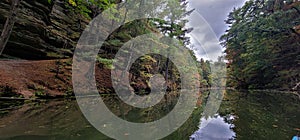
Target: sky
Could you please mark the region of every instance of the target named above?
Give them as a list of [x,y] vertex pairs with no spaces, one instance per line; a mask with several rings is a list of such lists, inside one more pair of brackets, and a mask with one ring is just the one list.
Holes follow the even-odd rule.
[[[199,130],[198,130],[192,134],[191,138],[193,138],[196,140],[221,140],[228,139],[232,138],[236,136],[235,132],[232,130],[233,124],[230,124],[224,121],[224,118],[217,116],[217,117],[205,119],[206,118],[201,118],[201,122],[200,125]],[[234,116],[230,116],[231,121],[233,118],[234,120]]]
[[241,7],[246,0],[189,0],[189,9],[196,9],[189,18],[190,22],[188,23],[188,27],[195,28],[189,36],[191,37],[191,42],[194,48],[196,55],[198,59],[203,58],[207,60],[216,60],[218,56],[222,55],[222,51],[225,50],[220,46],[219,39],[225,32],[228,27],[223,20],[226,20],[228,15],[230,11],[232,11],[234,7]]

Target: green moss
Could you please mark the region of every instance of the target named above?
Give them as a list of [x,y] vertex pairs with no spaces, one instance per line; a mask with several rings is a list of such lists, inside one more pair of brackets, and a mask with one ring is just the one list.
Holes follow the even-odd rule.
[[47,55],[47,57],[54,58],[63,58],[63,56],[62,55],[55,52],[48,52]]

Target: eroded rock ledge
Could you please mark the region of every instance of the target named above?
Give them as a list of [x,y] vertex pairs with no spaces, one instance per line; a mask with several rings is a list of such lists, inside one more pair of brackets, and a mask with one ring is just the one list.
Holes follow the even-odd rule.
[[[66,6],[69,4],[61,0],[56,0],[51,4],[46,0],[23,0],[21,4],[19,13],[17,16],[17,20],[14,27],[8,43],[3,53],[5,57],[14,57],[24,59],[29,59],[33,60],[42,59],[49,59],[66,58],[72,56],[72,52],[76,45],[76,43],[89,20],[79,15]],[[10,3],[6,0],[2,0],[0,3],[0,31],[2,31],[4,25],[9,12],[10,7]]]

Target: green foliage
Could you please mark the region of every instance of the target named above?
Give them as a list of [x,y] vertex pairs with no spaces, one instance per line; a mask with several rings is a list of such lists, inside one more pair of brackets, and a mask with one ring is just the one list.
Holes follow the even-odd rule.
[[111,59],[101,58],[99,55],[97,58],[97,62],[98,62],[106,68],[110,69],[114,69],[113,62],[115,61]]
[[46,96],[45,92],[42,90],[37,90],[39,91],[35,91],[34,94],[36,97],[42,97]]
[[[292,9],[283,9],[283,2],[277,3],[269,3],[269,1],[257,0],[249,0],[243,7],[233,10],[229,15],[226,23],[230,25],[230,29],[221,37],[227,55],[226,58],[229,62],[229,68],[228,73],[229,81],[229,85],[239,88],[274,88],[291,87],[295,82],[300,80],[299,74],[294,73],[299,70],[299,60],[297,56],[300,54],[299,45],[299,36],[293,28],[298,25],[300,25],[300,17],[296,10]],[[282,71],[288,71],[291,73],[287,75],[281,75]]]
[[49,95],[46,89],[47,88],[41,85],[33,84],[29,84],[27,85],[28,89],[31,89],[29,90],[33,91],[34,96],[38,98],[45,98],[49,97]]
[[47,94],[44,87],[40,86],[36,86],[38,87],[35,87],[34,95],[37,97],[43,97],[47,96]]
[[208,61],[204,61],[202,58],[199,63],[200,63],[200,67],[201,71],[202,80],[201,82],[203,86],[207,87],[211,86],[211,76],[210,78],[211,73],[211,69],[210,62]]
[[67,91],[65,92],[65,96],[70,97],[74,96],[74,93],[72,87],[67,87]]
[[[127,23],[119,28],[110,35],[109,39],[106,40],[102,48],[103,50],[100,55],[103,58],[108,59],[112,59],[119,48],[131,39],[141,35],[152,33],[157,33],[159,32],[166,36],[178,39],[181,47],[189,44],[189,38],[185,36],[188,32],[184,27],[187,21],[184,18],[191,12],[186,10],[187,4],[187,0],[180,1],[179,3],[172,0],[166,2],[162,2],[158,0],[148,1],[140,0],[142,1],[137,1],[137,4],[133,5],[132,4],[128,5],[125,4],[125,10],[119,14],[126,16],[126,14],[134,15],[138,15],[144,12],[151,14],[152,13],[157,12],[157,8],[164,12],[159,13],[166,17],[164,20],[156,19],[146,19],[138,20]],[[159,56],[151,55],[146,55],[136,61],[132,66],[129,73],[132,73],[136,79],[132,79],[132,83],[140,84],[141,79],[145,80],[144,81],[144,85],[153,74],[158,73],[162,74],[165,77],[167,77],[167,81],[171,82],[172,80],[173,84],[180,82],[180,76],[178,71],[176,67],[182,67],[187,73],[191,68],[187,67],[188,64],[180,66],[176,66],[167,59],[163,57]],[[161,44],[159,40],[164,38],[156,36],[150,39],[152,43],[165,48],[166,52],[170,53],[183,53],[181,52],[176,52],[177,46],[170,44]],[[140,9],[141,13],[126,13],[129,12],[134,12],[126,9],[127,8],[129,9],[133,7]],[[140,50],[135,50],[135,45],[145,45],[143,44],[134,44],[132,47],[133,51],[139,53]],[[125,50],[125,52],[128,56],[132,55],[130,50]],[[153,50],[154,52],[159,53],[158,50]],[[118,20],[111,18],[117,22],[120,20]],[[193,58],[196,60],[196,57]],[[140,79],[136,78],[139,77]]]
[[[93,18],[102,11],[109,8],[113,9],[111,11],[112,15],[117,12],[115,5],[116,5],[116,1],[114,0],[65,0],[66,4],[66,7],[70,9],[70,10],[74,10],[74,12],[78,13],[81,15],[85,16],[85,17],[90,19]],[[50,5],[53,1],[54,0],[52,0],[47,0]],[[113,19],[113,16],[112,17]]]

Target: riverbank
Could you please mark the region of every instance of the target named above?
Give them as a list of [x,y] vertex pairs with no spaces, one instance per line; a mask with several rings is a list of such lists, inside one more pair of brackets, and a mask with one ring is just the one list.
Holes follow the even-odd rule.
[[[0,97],[19,97],[28,99],[36,97],[57,98],[64,96],[69,96],[73,95],[72,84],[72,64],[71,59],[61,59],[57,60],[42,60],[38,61],[16,60],[0,60]],[[96,75],[96,79],[98,84],[97,86],[101,93],[107,93],[111,92],[112,86],[110,80],[110,71],[109,69],[97,67],[95,71]]]
[[[5,97],[0,99],[0,100],[4,99],[18,100],[40,98],[60,98],[71,97],[73,96],[72,81],[72,59],[59,59],[57,60],[41,60],[37,61],[21,60],[0,60],[0,97]],[[96,79],[97,83],[97,87],[100,93],[105,94],[109,94],[113,93],[113,89],[110,77],[111,73],[110,72],[111,70],[105,67],[96,67],[95,74]],[[300,98],[299,91],[292,91],[270,90],[258,90],[261,91],[272,91],[279,92],[292,93],[296,95]],[[147,85],[140,80],[136,85],[139,85],[140,88],[147,88]],[[208,90],[210,88],[201,88],[204,90]]]

